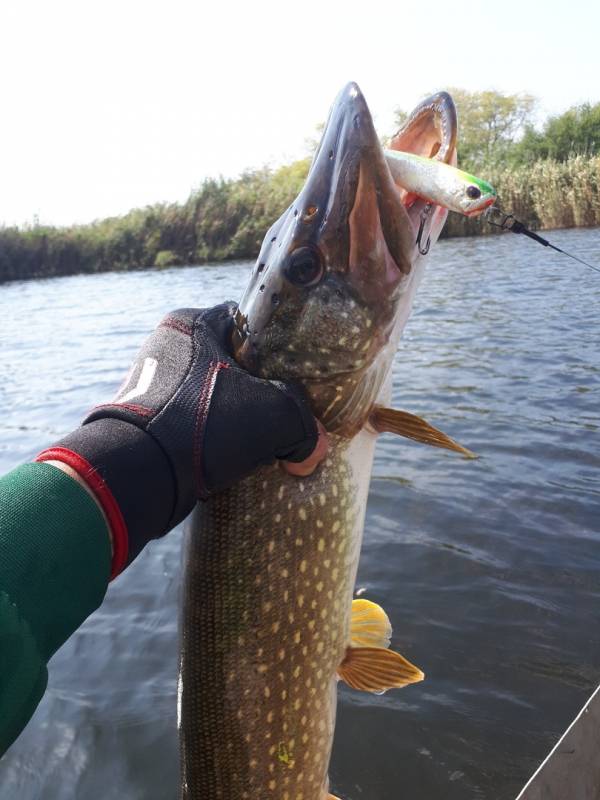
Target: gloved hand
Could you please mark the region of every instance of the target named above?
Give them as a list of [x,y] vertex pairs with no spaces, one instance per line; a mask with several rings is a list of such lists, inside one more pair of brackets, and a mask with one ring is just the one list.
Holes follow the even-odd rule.
[[235,306],[229,302],[211,309],[182,309],[167,316],[145,343],[113,402],[95,407],[77,430],[38,456],[38,460],[61,460],[76,471],[100,501],[110,524],[115,549],[122,549],[120,569],[131,561],[149,539],[164,535],[190,512],[196,500],[228,487],[259,466],[280,459],[290,462],[304,462],[319,444],[317,459],[323,455],[327,445],[299,387],[258,379],[243,371],[232,358],[229,345]]

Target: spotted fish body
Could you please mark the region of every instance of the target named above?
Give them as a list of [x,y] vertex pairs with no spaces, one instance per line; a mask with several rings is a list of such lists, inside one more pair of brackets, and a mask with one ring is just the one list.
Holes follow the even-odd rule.
[[278,467],[267,467],[200,507],[194,525],[203,533],[192,540],[184,603],[185,627],[195,629],[195,636],[184,638],[182,653],[182,682],[188,687],[183,710],[184,798],[275,798],[305,800],[327,797],[327,772],[335,720],[335,674],[345,655],[351,602],[361,537],[368,484],[358,472],[370,468],[375,436],[363,432],[350,442],[337,438],[319,472],[307,479],[293,478]]
[[[389,632],[374,634],[370,623],[359,640],[355,635],[353,597],[376,434],[373,411],[389,389],[391,362],[425,263],[414,243],[423,202],[418,201],[405,211],[402,190],[393,183],[360,89],[351,83],[336,100],[303,193],[268,233],[238,313],[233,345],[239,363],[262,377],[301,381],[316,415],[329,428],[330,452],[311,477],[293,478],[277,465],[265,467],[197,507],[187,545],[182,622],[179,706],[183,798],[187,800],[325,800],[329,796],[327,772],[334,732],[337,681],[340,676],[355,688],[375,691],[421,679],[423,674],[388,649]],[[454,156],[455,116],[450,98],[442,94],[414,112],[391,146],[450,161]],[[427,234],[435,241],[446,215],[436,208]]]

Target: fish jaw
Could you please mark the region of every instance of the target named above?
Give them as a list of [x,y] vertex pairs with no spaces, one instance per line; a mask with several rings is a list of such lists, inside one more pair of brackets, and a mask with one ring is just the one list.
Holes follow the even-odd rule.
[[[403,325],[410,314],[413,296],[422,275],[426,259],[415,244],[426,202],[419,199],[405,207],[406,194],[391,175],[365,99],[357,85],[351,82],[340,92],[333,105],[306,182],[299,196],[267,233],[248,286],[239,306],[233,340],[236,358],[247,370],[266,378],[299,381],[307,391],[313,411],[329,431],[352,436],[363,426],[386,379]],[[409,147],[424,141],[418,154],[434,149],[439,158],[455,158],[453,128],[438,125],[438,112],[416,115],[417,136],[409,126],[406,130]],[[426,216],[424,236],[435,242],[448,212],[437,206]]]
[[[357,359],[351,358],[354,341],[347,341],[344,335],[351,332],[349,308],[355,324],[369,323],[384,335],[390,326],[392,311],[384,301],[402,285],[411,269],[416,234],[386,165],[367,105],[357,85],[349,83],[339,94],[333,105],[304,187],[296,200],[266,234],[253,275],[239,306],[236,357],[247,368],[264,376],[286,378],[324,377],[354,369]],[[298,253],[314,256],[314,279],[303,280],[294,267]],[[290,355],[282,358],[279,352],[282,344]],[[340,356],[346,363],[338,366],[335,362]],[[327,352],[320,352],[324,338]],[[302,360],[293,355],[294,351],[302,354]]]

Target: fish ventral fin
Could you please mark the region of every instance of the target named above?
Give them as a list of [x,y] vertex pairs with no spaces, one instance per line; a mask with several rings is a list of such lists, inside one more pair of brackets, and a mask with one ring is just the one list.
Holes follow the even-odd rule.
[[378,433],[388,432],[401,436],[435,447],[451,450],[462,454],[469,458],[477,458],[476,454],[464,447],[420,417],[407,412],[376,405],[373,409],[370,416],[370,423]]
[[343,663],[338,668],[338,675],[348,685],[356,690],[380,693],[392,688],[401,688],[409,684],[421,681],[425,677],[423,672],[398,653],[385,648],[369,647],[358,648],[348,647]]
[[350,648],[370,647],[388,648],[391,640],[392,628],[388,616],[381,606],[369,600],[360,598],[353,600],[351,610],[350,633]]

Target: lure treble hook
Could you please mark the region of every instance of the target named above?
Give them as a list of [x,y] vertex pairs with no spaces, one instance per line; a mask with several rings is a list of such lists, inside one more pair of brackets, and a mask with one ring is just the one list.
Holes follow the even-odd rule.
[[429,252],[432,237],[428,236],[424,248],[421,243],[425,225],[431,211],[432,205],[431,203],[427,203],[420,215],[420,223],[416,241],[419,253],[424,256]]

